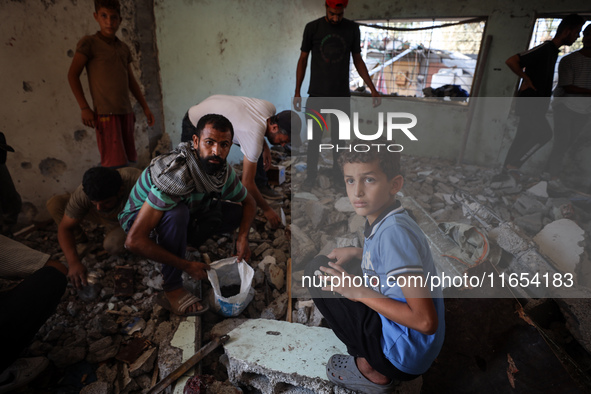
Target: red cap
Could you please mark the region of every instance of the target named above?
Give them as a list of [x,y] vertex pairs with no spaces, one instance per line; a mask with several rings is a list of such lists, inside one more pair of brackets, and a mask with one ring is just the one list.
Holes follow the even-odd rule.
[[326,5],[330,8],[346,8],[348,4],[348,0],[326,0]]

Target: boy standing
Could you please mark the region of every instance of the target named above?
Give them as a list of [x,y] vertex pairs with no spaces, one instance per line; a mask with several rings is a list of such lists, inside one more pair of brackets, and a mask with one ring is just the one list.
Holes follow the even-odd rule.
[[[135,120],[130,101],[128,91],[132,93],[144,110],[149,126],[154,125],[154,118],[149,108],[131,69],[132,58],[128,46],[117,38],[116,34],[121,22],[119,0],[95,0],[95,11],[93,15],[101,30],[91,36],[85,36],[78,42],[76,51],[68,73],[68,81],[81,110],[82,121],[86,126],[95,128],[102,167],[121,167],[137,160],[134,138],[134,126]],[[86,66],[93,106],[92,110],[86,99],[79,76]]]
[[[315,303],[339,339],[345,343],[350,355],[332,355],[326,367],[329,380],[338,385],[366,393],[390,393],[398,381],[414,379],[427,370],[441,349],[445,331],[443,298],[440,287],[430,291],[424,279],[437,274],[426,237],[418,226],[395,198],[396,193],[402,188],[403,178],[400,174],[400,156],[383,148],[379,152],[374,149],[368,152],[346,152],[340,156],[339,162],[343,171],[348,196],[357,214],[367,217],[364,248],[336,248],[327,256],[318,256],[305,268],[307,276],[327,274],[338,277],[331,282],[329,278],[322,288],[311,286],[310,290]],[[353,270],[350,263],[360,260],[364,286],[355,285]],[[334,299],[327,290],[340,294]]]

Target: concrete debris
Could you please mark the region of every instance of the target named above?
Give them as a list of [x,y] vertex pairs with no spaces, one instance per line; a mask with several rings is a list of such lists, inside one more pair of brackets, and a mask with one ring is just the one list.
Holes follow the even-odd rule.
[[275,264],[271,264],[266,267],[265,272],[267,279],[274,289],[280,290],[284,287],[285,281],[285,274],[284,270]]
[[342,212],[354,212],[354,209],[349,200],[348,197],[342,197],[336,201],[334,207],[337,211]]
[[547,189],[548,188],[548,184],[546,181],[542,181],[537,184],[529,188],[526,192],[537,197],[542,198],[547,198],[549,197]]
[[515,224],[524,230],[527,234],[532,236],[538,233],[542,229],[543,223],[543,212],[536,212],[531,214],[519,217],[515,219]]
[[264,272],[269,265],[274,265],[276,264],[276,260],[274,256],[269,255],[265,257],[264,257],[262,261],[258,264],[258,268],[262,271]]
[[528,194],[522,194],[517,200],[513,206],[513,209],[521,215],[528,215],[534,213],[540,212],[545,213],[545,205],[533,196],[531,196]]
[[80,394],[109,394],[112,390],[110,386],[107,382],[102,381],[98,381],[90,384],[84,387],[80,392]]
[[153,370],[154,362],[157,356],[156,348],[151,348],[142,354],[134,363],[130,365],[129,369],[129,373],[131,377],[137,377],[143,374],[149,373]]
[[266,309],[262,311],[261,316],[262,319],[266,319],[279,320],[283,319],[287,310],[287,293],[283,293],[270,304]]
[[284,392],[288,389],[292,392],[325,393],[333,393],[333,386],[325,377],[325,365],[331,355],[337,353],[346,353],[346,349],[329,328],[307,327],[303,325],[271,320],[250,320],[229,333],[232,340],[223,346],[229,359],[228,375],[231,382],[237,385],[251,387],[265,394]]
[[[274,188],[287,197],[280,203],[287,219],[287,226],[276,230],[270,229],[261,213],[257,216],[250,233],[251,265],[255,271],[253,286],[256,295],[248,307],[238,318],[226,319],[209,312],[200,318],[191,320],[206,342],[214,336],[230,333],[232,340],[225,346],[229,361],[226,374],[219,353],[203,360],[202,365],[214,378],[213,387],[219,387],[219,393],[241,392],[235,387],[254,388],[262,392],[345,393],[327,381],[324,375],[324,362],[335,352],[346,353],[343,345],[331,337],[332,331],[322,328],[323,319],[302,284],[303,268],[318,253],[328,254],[334,247],[363,246],[365,219],[355,214],[344,192],[333,185],[322,169],[312,193],[298,190],[304,179],[302,163],[285,160],[281,152],[272,149],[275,163],[286,166],[286,182]],[[130,254],[110,257],[102,251],[103,228],[82,223],[90,241],[83,262],[88,269],[98,273],[100,288],[95,299],[84,302],[72,287],[68,288],[57,311],[40,330],[25,355],[46,356],[60,369],[83,361],[94,363],[98,381],[85,387],[82,392],[124,393],[146,391],[182,363],[184,352],[170,343],[182,323],[190,320],[172,315],[154,302],[157,293],[163,290],[159,264]],[[591,277],[590,244],[587,240],[591,225],[587,200],[554,195],[551,188],[538,178],[518,183],[512,178],[499,182],[490,182],[496,170],[470,166],[457,167],[443,160],[402,156],[406,182],[399,198],[440,251],[436,259],[440,259],[449,245],[437,228],[437,221],[466,223],[482,228],[484,222],[494,222],[488,234],[490,240],[512,255],[508,272],[529,272],[547,263],[543,254],[552,259],[558,269],[576,273],[580,282],[587,283]],[[57,241],[57,229],[53,225],[23,234],[16,239],[59,260],[65,260]],[[205,252],[213,261],[231,256],[232,250],[232,234],[212,237],[192,253],[191,260],[202,261]],[[590,347],[588,305],[570,300],[562,305],[565,315],[572,314],[572,327],[580,340]],[[130,297],[115,295],[115,272],[118,265],[133,268],[133,290]],[[293,301],[292,324],[284,323],[288,300],[286,290],[287,260],[292,257],[291,286]],[[135,338],[141,345],[127,363],[118,356]],[[187,281],[187,289],[204,295],[209,290],[206,282]],[[467,205],[470,213],[456,199],[459,190],[474,198]],[[243,337],[248,339],[245,348],[252,354],[243,356],[237,353]],[[487,216],[477,209],[480,204],[495,214]],[[259,341],[275,349],[254,349]],[[257,358],[251,358],[260,351],[267,351]],[[530,240],[536,234],[536,244]],[[163,138],[162,147],[169,142]]]
[[314,200],[308,202],[305,206],[305,212],[308,218],[311,222],[314,227],[320,226],[326,221],[328,213],[329,213],[330,209],[323,204],[318,201],[312,201]]
[[584,243],[585,237],[584,230],[579,227],[576,223],[568,219],[560,219],[549,224],[532,239],[539,247],[540,251],[551,259],[559,270],[564,273],[571,273],[576,276],[584,251]]

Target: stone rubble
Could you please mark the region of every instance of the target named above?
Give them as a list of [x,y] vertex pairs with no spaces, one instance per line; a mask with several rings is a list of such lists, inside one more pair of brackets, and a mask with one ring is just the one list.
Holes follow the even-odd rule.
[[[46,356],[62,371],[78,363],[88,363],[94,366],[97,381],[86,382],[85,393],[143,393],[181,364],[181,351],[169,344],[183,318],[171,314],[155,303],[155,297],[162,288],[162,278],[155,263],[130,254],[109,257],[102,249],[102,229],[84,224],[90,241],[83,263],[99,277],[100,289],[93,300],[82,301],[76,290],[69,286],[57,311],[39,331],[31,345],[23,354],[30,356]],[[336,246],[362,246],[364,220],[354,213],[342,188],[335,188],[330,178],[321,173],[316,186],[310,193],[298,190],[304,179],[305,156],[289,160],[281,151],[272,150],[274,162],[286,166],[286,182],[273,188],[285,194],[281,206],[287,218],[287,227],[274,230],[270,229],[260,209],[250,232],[251,266],[255,271],[253,285],[255,293],[253,301],[238,318],[224,318],[209,312],[201,317],[204,344],[213,336],[227,332],[244,320],[261,318],[285,321],[288,301],[286,281],[288,257],[293,259],[291,274],[293,306],[291,318],[293,322],[313,326],[323,326],[323,319],[302,287],[303,268],[308,260],[320,252],[328,253]],[[403,156],[405,182],[402,193],[415,199],[418,204],[436,220],[478,224],[466,217],[464,209],[453,199],[456,190],[461,189],[492,210],[503,222],[512,222],[532,238],[545,226],[558,220],[568,220],[581,229],[582,239],[579,265],[587,265],[591,249],[589,238],[591,227],[590,196],[551,189],[548,180],[532,177],[517,182],[512,179],[500,182],[491,182],[496,170],[469,165],[457,166],[445,160]],[[65,261],[57,240],[56,225],[49,225],[18,236],[17,240],[31,247],[49,254],[55,259]],[[198,261],[206,253],[212,261],[229,257],[232,250],[232,235],[215,236],[191,254]],[[120,265],[134,270],[134,287],[132,297],[116,297],[114,274]],[[213,376],[216,385],[227,387],[229,383],[219,354],[202,360],[202,371]],[[196,281],[186,280],[186,286],[191,289],[200,290]],[[208,283],[203,282],[203,299],[210,290]],[[587,277],[579,277],[580,282],[587,283]]]

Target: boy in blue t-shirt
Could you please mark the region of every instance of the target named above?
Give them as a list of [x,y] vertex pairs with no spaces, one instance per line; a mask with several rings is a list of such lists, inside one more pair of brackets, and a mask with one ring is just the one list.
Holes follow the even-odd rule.
[[[306,268],[305,275],[330,275],[338,277],[331,281],[330,276],[321,278],[327,282],[315,287],[313,282],[309,288],[315,303],[339,339],[345,343],[350,355],[332,355],[326,367],[329,380],[338,385],[366,393],[390,393],[399,381],[412,380],[427,371],[441,349],[445,332],[443,299],[440,288],[430,289],[428,278],[437,274],[426,237],[418,226],[396,199],[395,195],[403,187],[403,178],[400,174],[400,154],[387,151],[384,144],[378,152],[375,143],[369,152],[346,152],[341,154],[339,162],[343,171],[348,197],[357,214],[366,217],[364,248],[336,248],[327,256],[317,256]],[[361,259],[361,271],[355,276],[355,264]]]

